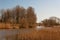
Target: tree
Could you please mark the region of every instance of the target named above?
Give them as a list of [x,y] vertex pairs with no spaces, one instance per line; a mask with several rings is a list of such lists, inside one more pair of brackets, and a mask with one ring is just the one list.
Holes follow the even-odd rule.
[[46,19],[45,18],[42,22],[43,25],[46,26],[48,25],[48,20]]
[[36,23],[36,14],[34,13],[34,9],[32,7],[28,7],[30,8],[27,8],[27,19],[29,26],[29,28],[33,28]]
[[22,7],[21,8],[18,4],[16,7],[12,9],[8,9],[3,12],[2,17],[3,22],[9,23],[8,22],[12,24],[12,25],[17,24],[21,25],[18,27],[20,28],[28,28],[29,25],[29,28],[35,27],[36,25],[36,15],[33,8],[31,7],[30,7],[26,9]]
[[60,24],[55,22],[57,21],[55,20],[50,19],[46,19],[42,21],[43,25],[46,27],[52,27]]
[[2,13],[2,21],[5,22],[6,22],[7,17],[6,19],[7,15],[6,17],[7,14],[7,11],[4,11],[3,15]]
[[22,18],[20,22],[20,27],[18,28],[28,28],[28,23],[26,19],[27,18]]
[[9,20],[11,17],[11,12],[8,8],[7,10],[3,12],[2,17],[3,22],[7,23],[5,22],[11,22]]

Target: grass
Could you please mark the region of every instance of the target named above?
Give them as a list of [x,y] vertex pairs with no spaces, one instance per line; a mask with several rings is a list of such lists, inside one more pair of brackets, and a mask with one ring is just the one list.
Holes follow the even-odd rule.
[[38,30],[34,30],[29,33],[24,33],[24,32],[19,34],[18,36],[18,40],[24,40],[22,39],[27,40],[60,40],[60,28],[51,28],[49,29],[44,29]]
[[16,28],[14,29],[19,29],[19,24],[15,24],[5,23],[0,23],[0,29],[11,29]]
[[[45,27],[47,28],[43,28],[39,30],[33,29],[29,29],[25,30],[23,29],[21,30],[20,28],[20,31],[17,35],[17,40],[60,40],[60,27],[51,27],[53,28],[49,27],[51,28],[47,27],[49,28]],[[0,28],[11,28],[14,27],[10,24],[5,24],[1,23],[0,26]],[[18,26],[17,24],[16,28]],[[27,33],[27,31],[28,31],[28,32]]]

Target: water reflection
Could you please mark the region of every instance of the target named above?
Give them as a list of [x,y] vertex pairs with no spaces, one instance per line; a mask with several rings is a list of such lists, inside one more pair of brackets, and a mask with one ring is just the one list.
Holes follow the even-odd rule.
[[39,30],[45,28],[44,26],[37,26],[36,29]]

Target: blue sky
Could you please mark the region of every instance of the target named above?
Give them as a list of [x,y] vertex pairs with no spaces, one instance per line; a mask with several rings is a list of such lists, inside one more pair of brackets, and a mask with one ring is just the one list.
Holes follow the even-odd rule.
[[14,6],[18,5],[22,6],[26,8],[30,6],[32,6],[35,10],[35,12],[37,16],[37,22],[39,22],[44,19],[48,18],[52,16],[56,16],[56,17],[60,18],[60,0],[0,0],[0,9],[4,9],[16,7]]

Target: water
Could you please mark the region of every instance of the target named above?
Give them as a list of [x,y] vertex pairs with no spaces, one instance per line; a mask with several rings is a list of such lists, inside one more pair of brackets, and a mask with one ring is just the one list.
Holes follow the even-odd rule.
[[8,36],[14,35],[18,34],[18,30],[12,29],[13,30],[7,29],[1,29],[0,32],[0,40],[5,40],[5,37]]
[[40,30],[46,28],[43,26],[38,26],[37,25],[36,30]]
[[[13,35],[14,36],[20,33],[31,33],[29,32],[33,31],[33,29],[1,29],[0,32],[0,40],[6,40],[6,36],[12,36]],[[11,38],[10,37],[10,39],[11,39]]]
[[26,29],[1,29],[0,32],[0,40],[5,40],[7,39],[4,37],[9,36],[15,35],[21,33],[31,33],[32,31],[37,29],[38,30],[45,28],[42,26],[37,26],[36,28]]

